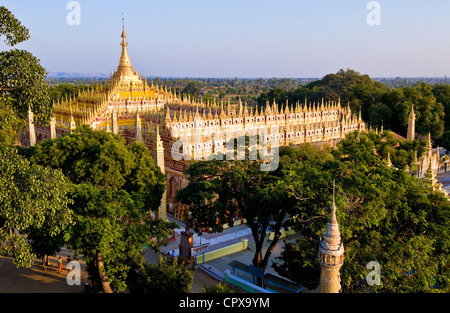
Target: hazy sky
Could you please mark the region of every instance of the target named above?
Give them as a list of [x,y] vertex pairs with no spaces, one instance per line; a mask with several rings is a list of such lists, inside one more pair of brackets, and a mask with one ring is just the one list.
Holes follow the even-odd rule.
[[[26,26],[30,29],[31,39],[15,47],[28,50],[41,60],[41,64],[50,72],[90,72],[111,73],[117,68],[121,50],[122,11],[125,19],[125,27],[128,38],[128,51],[134,68],[143,75],[189,77],[321,77],[344,68],[350,68],[373,77],[417,76],[422,77],[450,75],[450,0],[389,0],[380,1],[380,25],[368,25],[367,16],[373,11],[366,8],[370,1],[356,0],[269,0],[121,0],[79,0],[81,25],[68,25],[67,16],[72,11],[67,9],[68,0],[0,0],[0,4],[5,6]],[[2,41],[0,49],[9,49]]]

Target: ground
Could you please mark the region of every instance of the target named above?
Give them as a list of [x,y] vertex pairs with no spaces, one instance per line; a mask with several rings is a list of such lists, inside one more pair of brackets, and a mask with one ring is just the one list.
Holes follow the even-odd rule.
[[[81,270],[81,285],[68,285],[66,278],[70,271],[66,269],[66,259],[69,254],[73,257],[72,253],[63,248],[60,253],[55,256],[49,257],[50,265],[44,270],[41,264],[41,260],[36,259],[33,265],[29,268],[17,267],[12,263],[12,258],[0,256],[0,293],[82,293],[84,289],[84,283],[88,282],[87,272],[85,271],[86,265],[83,260],[74,260],[79,261]],[[58,274],[57,259],[60,255],[63,260],[63,272]]]
[[[81,285],[74,285],[70,286],[67,282],[66,278],[69,272],[65,269],[66,263],[66,259],[69,253],[73,256],[68,250],[63,249],[60,254],[50,258],[51,265],[44,271],[40,260],[35,260],[34,264],[29,268],[17,268],[13,263],[11,258],[0,256],[0,293],[84,293],[84,284],[90,282],[86,271],[86,265],[83,260],[79,260],[81,267]],[[198,270],[194,272],[194,281],[192,287],[191,292],[196,293],[201,293],[203,286],[212,286],[219,282],[203,272]],[[63,259],[64,269],[63,273],[58,273],[57,259],[60,255]]]

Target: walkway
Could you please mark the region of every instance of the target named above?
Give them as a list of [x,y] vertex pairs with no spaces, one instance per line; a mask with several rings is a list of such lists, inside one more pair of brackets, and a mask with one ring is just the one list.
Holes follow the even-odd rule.
[[[217,284],[219,280],[203,272],[200,268],[202,266],[209,268],[216,273],[222,274],[226,270],[232,270],[228,265],[231,261],[236,260],[246,264],[250,264],[254,256],[255,244],[253,237],[249,228],[244,224],[229,228],[220,233],[204,233],[200,236],[194,235],[194,245],[202,244],[209,242],[211,251],[239,242],[245,237],[248,241],[248,249],[216,259],[208,261],[203,264],[199,264],[194,273],[194,280],[192,292],[202,292],[202,286],[209,286]],[[177,257],[179,252],[180,234],[185,228],[185,224],[177,220],[170,216],[168,216],[169,221],[177,222],[182,228],[175,230],[175,241],[169,242],[167,246],[161,247],[161,253],[164,257],[172,250]],[[293,235],[280,240],[272,252],[265,272],[279,276],[273,268],[272,263],[276,258],[280,256],[284,244],[284,240],[288,242],[295,242],[300,235]],[[150,263],[157,262],[159,256],[150,250],[146,251],[145,260]],[[263,254],[268,246],[267,240],[263,247]]]
[[[66,259],[69,254],[73,257],[73,253],[64,248],[55,257],[51,256],[49,258],[51,265],[44,271],[42,266],[40,260],[35,260],[33,264],[30,268],[16,267],[13,263],[11,257],[0,257],[0,293],[83,293],[85,283],[90,283],[86,269],[86,263],[82,260],[77,260],[81,266],[81,285],[68,285],[67,280],[67,276],[69,272],[66,268]],[[58,274],[57,259],[58,255],[62,257],[64,271]]]

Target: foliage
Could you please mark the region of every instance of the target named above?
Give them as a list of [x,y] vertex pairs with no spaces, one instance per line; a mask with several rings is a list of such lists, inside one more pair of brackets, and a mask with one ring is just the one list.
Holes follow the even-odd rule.
[[142,196],[147,204],[152,204],[148,209],[156,209],[160,202],[154,198],[160,199],[164,190],[164,176],[154,163],[149,151],[142,143],[135,143],[126,146],[123,138],[115,134],[94,130],[85,125],[74,130],[72,134],[68,134],[51,141],[46,141],[36,145],[35,151],[32,160],[40,164],[45,164],[54,168],[60,168],[65,175],[75,184],[86,182],[98,187],[111,188],[115,190],[124,189],[129,192],[134,192]]
[[149,211],[157,209],[164,190],[165,177],[154,163],[149,151],[143,144],[135,143],[127,146],[120,136],[105,132],[92,130],[89,126],[78,128],[71,134],[37,144],[30,159],[36,163],[59,169],[73,182],[69,195],[74,203],[70,206],[74,213],[75,224],[66,237],[69,247],[85,256],[90,275],[94,282],[101,282],[104,289],[109,283],[113,289],[120,292],[126,290],[129,273],[143,264],[144,246],[157,250],[158,246],[157,242],[169,237],[176,225],[159,220],[149,220]]
[[199,89],[194,82],[189,82],[186,86],[181,92],[183,94],[188,94],[192,96],[190,97],[198,98],[200,95],[200,91]]
[[160,259],[157,264],[144,264],[138,271],[138,277],[137,282],[131,292],[148,293],[186,293],[190,292],[191,287],[193,280],[193,275],[186,265],[180,264],[174,259]]
[[[421,292],[448,291],[449,271],[444,270],[448,264],[448,252],[450,240],[448,229],[450,202],[436,194],[426,195],[416,179],[404,171],[385,166],[384,158],[374,153],[375,141],[381,142],[381,135],[376,135],[375,132],[358,134],[354,132],[339,143],[336,150],[321,155],[309,152],[309,147],[301,146],[290,153],[291,161],[289,172],[299,181],[294,186],[296,193],[310,197],[298,204],[299,216],[296,226],[302,236],[296,244],[286,245],[280,258],[285,262],[274,265],[279,274],[286,276],[310,288],[318,287],[320,269],[317,259],[319,242],[328,221],[331,198],[330,187],[326,188],[326,183],[336,179],[336,191],[337,217],[345,250],[345,258],[341,276],[344,292],[372,291],[387,292]],[[381,265],[381,285],[368,286],[364,278],[369,272],[365,266],[371,261],[378,261]],[[316,162],[312,177],[304,173],[312,163]],[[432,289],[438,281],[440,289]]]
[[[436,103],[440,103],[442,104],[444,108],[444,112],[445,116],[443,117],[444,119],[445,131],[449,131],[450,129],[450,85],[446,84],[440,84],[433,86],[432,91],[432,92],[436,99]],[[446,145],[447,149],[450,149],[450,145]]]
[[[95,264],[100,256],[105,266],[105,270],[113,288],[119,291],[125,291],[128,273],[133,266],[140,265],[143,261],[144,245],[157,250],[157,242],[152,238],[165,238],[171,233],[173,226],[160,220],[148,220],[148,211],[139,199],[134,197],[123,190],[103,189],[83,183],[78,185],[73,185],[69,196],[75,201],[71,207],[74,211],[76,225],[71,228],[68,246],[78,254],[83,253],[87,264]],[[99,280],[99,270],[90,270],[91,278],[95,281]]]
[[[256,245],[254,257],[252,262],[256,267],[263,268],[267,266],[269,258],[281,234],[280,230],[289,225],[290,221],[289,217],[292,211],[294,201],[290,195],[289,191],[278,171],[269,172],[260,170],[261,162],[245,160],[241,161],[220,161],[215,160],[197,162],[191,165],[185,172],[189,177],[189,185],[178,191],[177,197],[181,202],[190,206],[190,217],[189,221],[197,232],[205,228],[212,232],[222,232],[224,224],[232,224],[234,219],[242,218],[247,220],[247,224],[250,228]],[[262,250],[266,235],[270,230],[275,234],[263,256]]]
[[437,102],[432,90],[431,86],[424,83],[420,83],[416,86],[411,88],[408,87],[404,88],[404,96],[403,103],[401,104],[404,114],[400,116],[403,118],[402,124],[406,127],[408,123],[407,117],[411,109],[412,105],[414,105],[414,110],[416,114],[416,132],[425,136],[430,131],[433,138],[439,138],[442,136],[444,129],[444,107],[442,103]]
[[18,118],[14,111],[11,107],[5,106],[0,106],[0,143],[10,144],[14,143],[17,138],[18,129],[22,129],[26,126],[25,120]]
[[[32,265],[36,250],[39,255],[40,249],[34,250],[38,245],[45,245],[45,239],[53,240],[63,233],[72,222],[72,212],[67,208],[69,201],[67,196],[68,184],[60,170],[56,170],[32,164],[27,160],[17,154],[13,148],[0,145],[0,243],[0,255],[12,255],[15,265],[28,267]],[[34,239],[30,246],[29,238]],[[39,233],[39,237],[33,235]]]
[[81,92],[85,90],[91,90],[93,87],[94,89],[99,86],[96,84],[94,84],[90,86],[86,85],[77,85],[65,83],[66,84],[59,84],[55,86],[50,86],[49,89],[50,96],[52,100],[57,101],[61,101],[65,99],[65,98],[69,99],[71,97],[75,97]]
[[9,46],[13,46],[30,38],[29,31],[26,27],[21,24],[19,20],[15,18],[13,14],[8,9],[3,6],[0,6],[0,36],[6,38],[3,38],[4,42]]
[[[18,132],[24,125],[24,121],[28,114],[29,107],[34,114],[36,120],[43,123],[47,123],[50,119],[51,113],[51,104],[48,89],[44,79],[47,73],[45,69],[39,64],[39,60],[28,51],[15,49],[0,52],[0,142],[9,143],[14,143]],[[30,38],[29,30],[20,23],[9,10],[0,5],[0,35],[9,46],[13,46]]]
[[229,286],[228,285],[221,282],[218,283],[218,284],[208,287],[204,286],[203,289],[203,293],[233,293],[235,292],[234,289]]
[[36,120],[45,123],[49,121],[51,113],[51,104],[47,86],[44,79],[47,71],[39,64],[39,60],[30,53],[24,50],[13,49],[0,52],[0,65],[1,73],[0,78],[1,94],[0,101],[6,106],[12,108],[19,118],[26,119],[28,115],[28,107],[32,110],[35,115]]

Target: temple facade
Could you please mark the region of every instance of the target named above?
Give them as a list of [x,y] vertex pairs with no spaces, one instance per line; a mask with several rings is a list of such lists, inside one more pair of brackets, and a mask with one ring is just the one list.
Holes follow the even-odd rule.
[[351,113],[349,105],[341,105],[340,101],[335,102],[323,100],[319,103],[266,103],[265,107],[256,108],[250,107],[240,101],[236,107],[227,102],[205,101],[180,95],[161,86],[149,84],[133,68],[127,49],[128,45],[124,28],[122,32],[121,53],[118,68],[107,81],[99,86],[80,92],[77,96],[56,101],[53,106],[53,117],[49,125],[34,124],[31,117],[29,131],[30,145],[40,141],[54,138],[70,133],[79,125],[88,125],[94,129],[112,132],[121,136],[129,143],[140,141],[148,147],[157,163],[167,177],[167,186],[162,205],[156,215],[165,218],[165,210],[173,214],[177,219],[184,220],[188,212],[186,207],[179,204],[176,200],[176,192],[188,183],[183,171],[195,160],[206,160],[219,153],[226,153],[231,149],[226,143],[232,139],[241,136],[257,135],[259,139],[258,145],[264,145],[270,149],[271,145],[296,145],[304,143],[320,143],[333,145],[347,134],[356,130],[365,131],[365,124],[359,115]]

